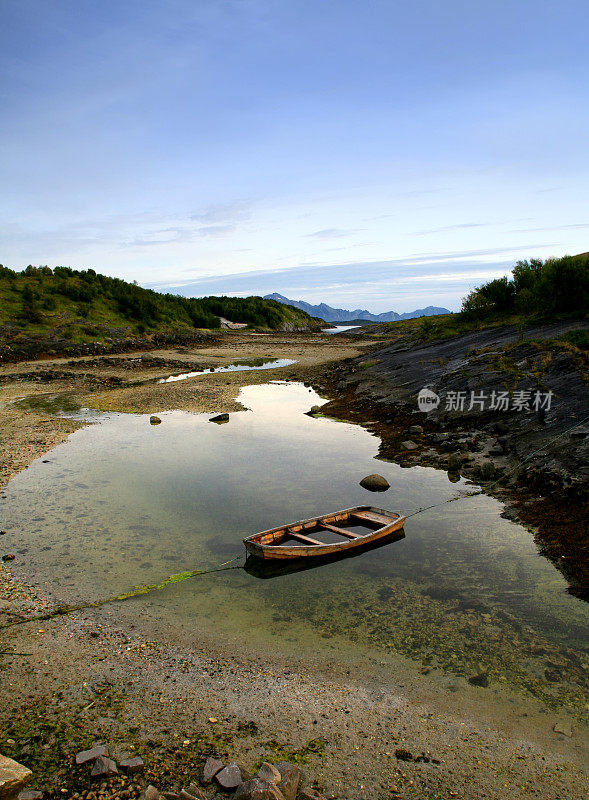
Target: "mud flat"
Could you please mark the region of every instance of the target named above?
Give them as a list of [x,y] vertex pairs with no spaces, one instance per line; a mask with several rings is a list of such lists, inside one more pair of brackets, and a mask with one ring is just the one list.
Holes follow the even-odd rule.
[[[0,650],[24,655],[2,655],[3,684],[0,717],[0,750],[34,769],[36,785],[53,796],[68,797],[86,788],[72,769],[73,753],[96,742],[141,754],[161,789],[173,790],[185,779],[187,767],[211,753],[236,760],[251,770],[262,760],[292,760],[301,763],[329,798],[472,798],[582,797],[585,727],[577,714],[548,707],[503,688],[478,686],[456,675],[422,667],[409,658],[368,648],[351,654],[344,637],[315,635],[310,656],[268,641],[255,646],[221,629],[213,637],[195,630],[170,642],[164,619],[153,613],[140,613],[140,606],[114,604],[56,616],[52,592],[34,591],[9,573],[10,562],[1,566]],[[204,350],[160,351],[126,364],[87,359],[19,365],[1,372],[3,459],[2,483],[63,439],[81,423],[53,416],[61,405],[150,414],[176,409],[231,413],[243,407],[235,401],[240,386],[284,378],[309,381],[332,362],[359,356],[361,346],[331,337],[253,337],[230,334],[225,343]],[[220,373],[161,385],[156,380],[192,368],[217,366],[237,358],[292,358],[298,362],[277,372]]]

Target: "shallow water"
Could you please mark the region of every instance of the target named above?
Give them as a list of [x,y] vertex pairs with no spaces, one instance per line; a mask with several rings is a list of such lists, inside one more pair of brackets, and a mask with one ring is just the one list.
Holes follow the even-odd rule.
[[164,379],[160,379],[157,383],[167,383],[179,381],[194,377],[200,376],[205,374],[241,371],[247,371],[257,369],[267,370],[268,369],[275,369],[296,363],[295,360],[285,358],[281,359],[252,358],[238,361],[226,366],[222,366],[200,371],[194,371],[170,376]]
[[352,330],[356,328],[362,326],[356,325],[337,325],[332,328],[326,328],[321,331],[324,333],[334,335],[348,330]]
[[[337,509],[365,503],[409,513],[420,507],[445,501],[472,488],[463,482],[451,483],[443,472],[427,468],[404,469],[375,459],[379,439],[360,427],[303,413],[322,400],[301,384],[275,383],[244,388],[238,399],[250,410],[231,414],[228,425],[211,425],[208,416],[176,411],[160,414],[162,425],[150,426],[148,415],[109,414],[77,433],[9,482],[2,504],[3,549],[18,554],[13,569],[63,602],[94,601],[186,570],[217,565],[245,552],[241,540],[252,532]],[[342,561],[263,580],[239,568],[197,577],[121,605],[122,613],[164,623],[170,634],[226,636],[258,648],[266,642],[303,654],[315,650],[318,641],[333,640],[351,653],[369,649],[406,655],[422,666],[465,677],[484,674],[493,686],[510,686],[537,697],[551,708],[564,705],[579,709],[583,701],[589,607],[567,593],[565,580],[538,552],[530,533],[500,516],[502,504],[482,495],[444,504],[407,521],[404,539]],[[392,486],[386,493],[372,494],[358,485],[361,477],[374,471],[384,475]]]

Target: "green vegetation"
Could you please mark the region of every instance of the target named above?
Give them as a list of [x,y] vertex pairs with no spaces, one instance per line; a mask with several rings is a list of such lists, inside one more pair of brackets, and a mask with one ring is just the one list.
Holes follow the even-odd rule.
[[[460,335],[473,331],[508,325],[517,325],[520,340],[526,339],[526,327],[532,324],[567,318],[586,318],[589,305],[589,253],[544,260],[536,259],[518,261],[513,269],[511,278],[505,277],[490,281],[471,291],[463,300],[461,312],[375,324],[368,327],[359,335],[390,341],[405,339],[431,341]],[[570,331],[564,338],[577,349],[587,349],[587,331]]]
[[79,271],[64,267],[29,267],[19,273],[0,265],[0,340],[12,339],[20,333],[42,337],[51,335],[77,342],[86,342],[128,336],[142,336],[164,331],[187,332],[196,329],[215,329],[220,327],[219,317],[252,326],[275,329],[288,325],[297,328],[309,325],[312,320],[305,312],[261,297],[234,298],[230,297],[187,298],[171,294],[161,294],[122,280],[98,274],[92,269]]
[[545,261],[534,259],[518,261],[513,269],[511,279],[506,276],[488,282],[470,292],[463,300],[461,314],[465,319],[488,318],[498,314],[503,315],[517,314],[526,317],[536,315],[542,318],[549,318],[556,315],[574,313],[585,313],[589,307],[589,252],[575,256],[565,256],[561,258],[552,258]]

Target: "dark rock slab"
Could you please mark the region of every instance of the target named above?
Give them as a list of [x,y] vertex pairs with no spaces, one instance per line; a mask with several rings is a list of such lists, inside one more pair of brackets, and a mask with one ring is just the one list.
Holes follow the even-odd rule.
[[221,423],[230,421],[229,420],[229,414],[227,413],[223,413],[218,415],[217,415],[209,419],[210,422]]
[[209,757],[206,761],[203,768],[203,784],[210,784],[217,773],[221,771],[224,767],[223,762],[217,759]]
[[99,745],[87,750],[78,752],[75,757],[75,764],[80,765],[90,762],[94,762],[99,756],[108,756],[108,752],[107,747],[103,745]]
[[242,778],[240,769],[235,762],[231,762],[231,763],[218,772],[215,776],[215,780],[224,790],[233,790],[242,784]]
[[154,415],[153,414],[150,418],[150,424],[152,425],[156,425],[161,424],[162,420],[158,417]]

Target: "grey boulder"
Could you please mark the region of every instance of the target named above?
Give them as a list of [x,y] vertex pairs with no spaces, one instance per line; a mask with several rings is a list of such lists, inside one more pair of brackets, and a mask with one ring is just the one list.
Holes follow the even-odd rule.
[[370,491],[386,491],[390,486],[387,480],[382,476],[378,474],[372,474],[367,476],[366,476],[360,481],[360,485],[364,488]]

